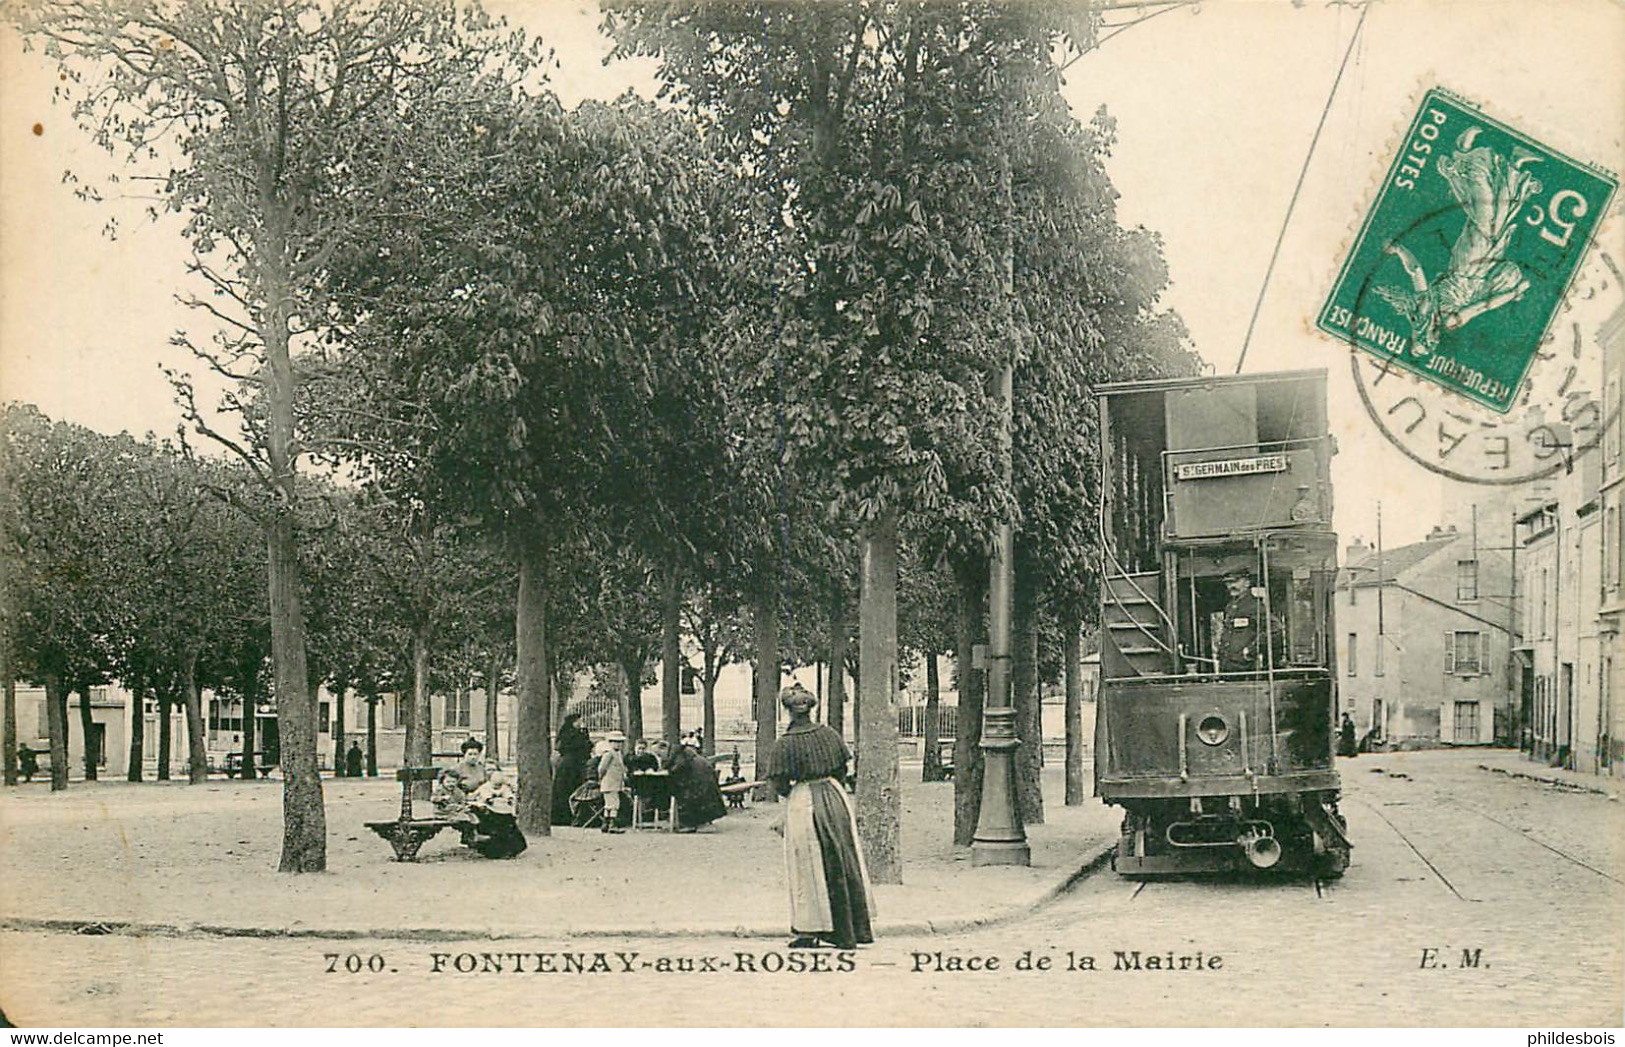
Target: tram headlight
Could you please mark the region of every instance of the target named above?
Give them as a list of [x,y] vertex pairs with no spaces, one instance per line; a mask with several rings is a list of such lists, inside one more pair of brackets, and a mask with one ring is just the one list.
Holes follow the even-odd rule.
[[1206,716],[1199,722],[1196,728],[1196,734],[1201,742],[1210,746],[1217,746],[1223,743],[1229,736],[1229,726],[1220,715],[1214,713]]

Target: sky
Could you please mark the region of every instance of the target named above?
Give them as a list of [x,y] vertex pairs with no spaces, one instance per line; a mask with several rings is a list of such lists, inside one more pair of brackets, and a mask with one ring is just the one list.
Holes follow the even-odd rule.
[[[1474,504],[1485,519],[1510,517],[1511,498],[1504,489],[1444,482],[1397,453],[1366,417],[1349,376],[1348,349],[1314,330],[1313,321],[1424,90],[1445,85],[1555,149],[1617,172],[1625,167],[1624,7],[1609,0],[1389,0],[1373,3],[1329,108],[1326,103],[1361,10],[1316,0],[1209,0],[1157,16],[1108,39],[1068,70],[1065,96],[1083,120],[1104,104],[1117,122],[1118,142],[1107,168],[1119,192],[1119,219],[1160,233],[1173,280],[1164,301],[1183,316],[1197,349],[1219,375],[1232,373],[1278,237],[1285,231],[1246,359],[1246,371],[1327,367],[1332,423],[1341,450],[1334,464],[1338,531],[1372,540],[1380,502],[1388,545],[1419,539],[1436,523],[1464,523]],[[77,200],[62,173],[106,171],[109,161],[51,98],[57,72],[41,54],[25,54],[15,34],[0,29],[0,400],[31,400],[48,414],[107,431],[172,433],[180,417],[158,365],[191,366],[168,339],[178,327],[206,335],[199,319],[174,303],[177,290],[189,287],[178,220],[142,218],[149,201],[133,193],[98,206]],[[546,39],[560,57],[551,84],[566,103],[656,88],[648,62],[603,64],[610,44],[598,34],[595,4],[510,1],[488,5]],[[1576,284],[1592,296],[1574,304],[1572,319],[1590,333],[1622,299],[1598,256],[1625,261],[1618,197]],[[118,220],[116,240],[103,234],[110,217]],[[1324,112],[1325,123],[1311,157],[1309,146]],[[1285,221],[1301,171],[1303,184]]]

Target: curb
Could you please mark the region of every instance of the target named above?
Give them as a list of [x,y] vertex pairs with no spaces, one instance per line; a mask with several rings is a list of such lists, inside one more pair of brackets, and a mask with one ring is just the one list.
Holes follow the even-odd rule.
[[1476,766],[1482,771],[1502,775],[1510,778],[1535,782],[1568,791],[1587,793],[1606,797],[1611,800],[1618,800],[1617,794],[1608,790],[1567,780],[1553,775],[1545,775],[1491,766],[1481,763]]
[[[37,918],[0,916],[0,930],[11,931],[138,937],[317,940],[390,940],[431,942],[501,940],[642,938],[659,939],[696,938],[783,939],[788,932],[783,925],[737,925],[725,928],[692,926],[684,927],[639,928],[635,931],[599,928],[564,928],[553,931],[498,931],[493,929],[247,927],[212,924],[190,924],[75,918]],[[1097,852],[1033,902],[1009,906],[985,916],[879,923],[877,933],[894,936],[950,934],[1011,923],[1054,903],[1094,873],[1108,865],[1115,841]]]

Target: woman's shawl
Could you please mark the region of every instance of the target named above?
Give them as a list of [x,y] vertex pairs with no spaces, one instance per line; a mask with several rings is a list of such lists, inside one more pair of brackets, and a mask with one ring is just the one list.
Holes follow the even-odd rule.
[[796,781],[827,777],[840,778],[844,776],[849,756],[845,743],[834,729],[822,724],[809,724],[804,727],[792,727],[777,741],[767,761],[764,777],[773,780]]

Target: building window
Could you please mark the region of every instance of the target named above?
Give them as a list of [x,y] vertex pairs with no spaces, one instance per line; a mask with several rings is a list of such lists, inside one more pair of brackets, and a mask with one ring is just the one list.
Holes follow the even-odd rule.
[[1384,637],[1380,634],[1376,637],[1373,673],[1376,677],[1385,675],[1385,648]]
[[1358,675],[1357,642],[1357,633],[1349,632],[1347,638],[1346,661],[1346,671],[1348,676],[1353,677]]
[[396,694],[389,699],[392,709],[392,726],[397,729],[405,729],[408,725],[410,695],[402,694]]
[[1459,742],[1479,742],[1479,702],[1456,702],[1454,706],[1454,741]]
[[331,704],[326,702],[321,702],[318,706],[318,723],[317,727],[318,733],[330,733]]
[[444,726],[448,728],[470,728],[471,704],[470,693],[465,690],[459,690],[445,698]]
[[1472,676],[1485,674],[1486,669],[1481,633],[1474,631],[1455,631],[1445,633],[1445,647],[1446,673],[1461,676]]
[[1478,564],[1476,560],[1458,560],[1457,565],[1457,602],[1464,602],[1476,601],[1479,597]]
[[1617,507],[1609,506],[1605,513],[1604,551],[1604,575],[1605,589],[1611,591],[1619,589],[1625,582],[1625,571],[1622,571],[1622,551],[1625,551],[1625,533],[1620,526],[1620,514]]

